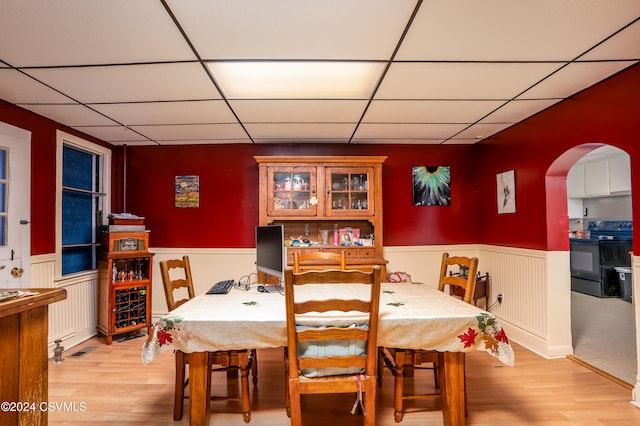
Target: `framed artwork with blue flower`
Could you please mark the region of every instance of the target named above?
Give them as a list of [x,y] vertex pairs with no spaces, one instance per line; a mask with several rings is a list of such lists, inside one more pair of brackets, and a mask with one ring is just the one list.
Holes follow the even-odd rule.
[[412,166],[413,202],[413,206],[447,206],[451,204],[450,180],[450,166]]

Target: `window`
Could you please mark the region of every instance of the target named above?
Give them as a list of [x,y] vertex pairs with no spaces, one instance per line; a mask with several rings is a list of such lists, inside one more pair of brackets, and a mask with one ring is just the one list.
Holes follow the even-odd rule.
[[97,253],[99,249],[101,228],[109,206],[109,190],[110,150],[58,131],[58,152],[59,198],[57,235],[60,271],[62,276],[95,270],[97,266]]

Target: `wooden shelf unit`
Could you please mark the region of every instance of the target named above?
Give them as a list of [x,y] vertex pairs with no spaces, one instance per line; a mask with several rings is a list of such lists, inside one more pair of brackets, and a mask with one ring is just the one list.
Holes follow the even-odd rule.
[[[380,265],[386,277],[386,261],[383,254],[382,166],[386,156],[308,156],[302,157],[280,156],[256,156],[259,167],[259,222],[261,226],[271,224],[284,226],[289,265],[293,265],[293,251],[346,251],[348,268],[369,270],[375,265]],[[334,242],[334,231],[347,228],[358,229],[360,237],[373,236],[366,242],[372,244],[364,246],[355,244],[345,245],[339,240],[337,246]],[[293,240],[310,240],[311,245],[292,245]],[[322,230],[328,230],[328,244],[322,244]]]
[[113,336],[147,328],[147,333],[151,331],[152,320],[151,295],[152,262],[153,254],[148,252],[148,238],[149,232],[103,232],[102,249],[98,259],[98,332],[106,338],[106,343],[111,345]]

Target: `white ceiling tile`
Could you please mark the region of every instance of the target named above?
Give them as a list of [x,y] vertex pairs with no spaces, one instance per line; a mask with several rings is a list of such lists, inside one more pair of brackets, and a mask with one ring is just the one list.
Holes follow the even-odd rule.
[[99,1],[72,0],[58,1],[24,0],[2,1],[0,9],[0,26],[2,33],[0,40],[1,57],[15,67],[36,66],[121,63],[160,61],[192,60],[196,58],[159,0],[121,0]]
[[328,139],[348,139],[355,128],[355,123],[247,123],[245,127],[253,139],[272,139],[276,138],[291,139],[313,139],[317,140]]
[[635,62],[576,62],[568,65],[527,91],[517,98],[529,99],[559,97],[569,97],[577,92],[598,82],[633,64]]
[[453,139],[476,139],[477,142],[485,138],[509,127],[513,125],[512,123],[478,123],[480,124],[475,124],[455,135]]
[[560,101],[559,99],[532,99],[528,100],[515,100],[509,102],[482,120],[481,123],[489,124],[490,123],[516,123],[527,118],[548,107]]
[[91,107],[117,120],[121,123],[128,125],[173,124],[238,123],[231,111],[224,101],[220,100],[213,101],[167,102],[133,103],[125,104],[92,104]]
[[375,122],[384,123],[471,123],[476,121],[492,111],[504,103],[504,101],[373,101],[364,117],[362,122],[369,123]]
[[168,3],[202,57],[206,59],[347,59],[389,60],[413,9],[416,0],[327,0],[320,2],[281,0],[264,1],[246,0],[169,0]]
[[193,145],[232,144],[249,144],[253,143],[251,139],[245,138],[238,139],[232,138],[227,139],[209,139],[187,140],[180,140],[158,141],[157,144],[162,146],[177,145]]
[[27,76],[16,70],[5,68],[0,68],[0,80],[3,84],[0,84],[0,98],[12,103],[67,103],[72,102],[70,98],[61,94],[37,81]]
[[510,99],[558,68],[559,64],[538,63],[532,64],[494,63],[394,63],[389,70],[375,97],[377,99],[487,99]]
[[[607,40],[579,58],[581,60],[602,60],[625,59],[636,59],[640,58],[640,20],[619,33]],[[640,2],[635,3],[640,4]]]
[[247,135],[239,124],[201,124],[197,125],[164,125],[142,126],[129,126],[134,130],[142,134],[151,139],[158,141],[170,141],[191,140],[195,141],[200,140],[221,140],[246,139]]
[[242,122],[250,123],[263,123],[310,122],[357,122],[360,118],[368,101],[360,100],[298,100],[231,100],[230,104]]
[[45,83],[83,103],[182,100],[213,99],[220,99],[220,95],[211,83],[201,65],[197,63],[175,63],[165,64],[68,68],[38,69],[31,69],[27,72]]
[[571,60],[640,15],[640,3],[636,0],[617,0],[613,2],[598,0],[562,1],[464,0],[460,1],[440,0],[430,0],[423,3],[397,55],[397,60],[509,60],[557,60],[564,61]]
[[280,136],[276,138],[264,138],[254,139],[255,144],[311,144],[309,143],[318,144],[345,144],[349,142],[349,137],[335,138],[307,137],[303,139],[299,138],[284,138]]
[[395,144],[418,145],[438,145],[444,143],[446,139],[440,138],[435,139],[419,138],[408,139],[398,138],[354,138],[350,143],[359,144]]
[[74,126],[73,128],[104,141],[111,143],[125,144],[132,143],[153,143],[149,139],[131,130],[124,126]]
[[18,106],[55,121],[66,125],[70,127],[83,126],[87,126],[112,125],[117,124],[112,120],[80,104],[18,104]]
[[358,128],[353,138],[362,139],[391,138],[394,139],[406,138],[413,139],[419,138],[430,139],[445,139],[457,133],[466,127],[467,124],[390,124],[363,123]]

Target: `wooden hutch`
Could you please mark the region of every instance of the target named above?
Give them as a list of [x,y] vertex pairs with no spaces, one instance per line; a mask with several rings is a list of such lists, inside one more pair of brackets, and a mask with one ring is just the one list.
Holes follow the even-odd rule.
[[375,265],[380,265],[386,277],[386,261],[383,255],[382,165],[387,157],[381,156],[255,156],[259,167],[259,225],[283,225],[289,266],[293,264],[293,252],[324,251],[345,251],[347,258],[347,268],[369,270]]

